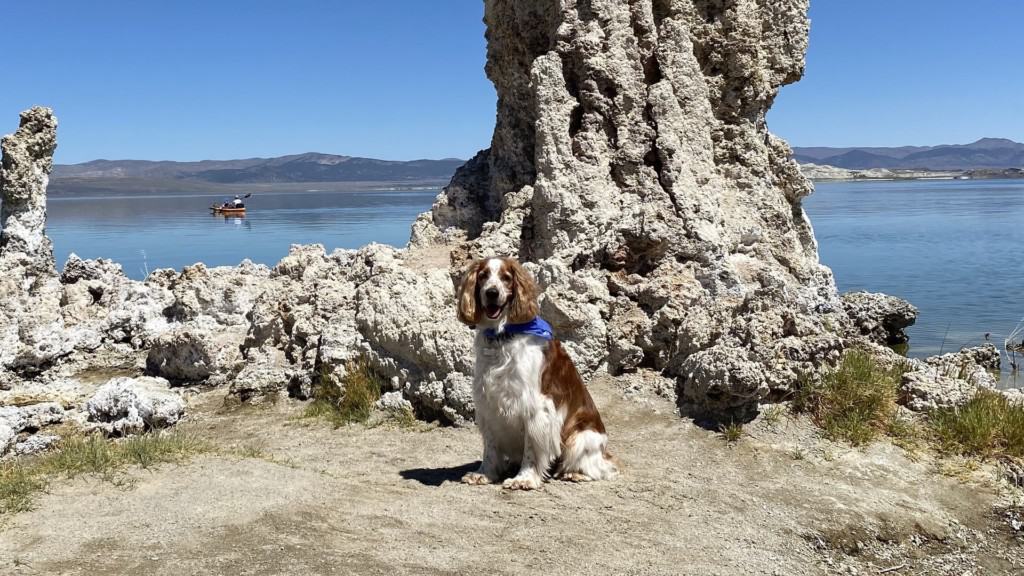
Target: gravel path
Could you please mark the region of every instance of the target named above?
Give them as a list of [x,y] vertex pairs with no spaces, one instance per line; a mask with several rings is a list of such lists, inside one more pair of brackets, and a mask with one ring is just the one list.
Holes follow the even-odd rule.
[[882,443],[860,452],[822,441],[806,423],[784,417],[778,424],[755,423],[736,446],[675,416],[669,403],[660,399],[624,400],[617,382],[604,377],[590,385],[610,429],[612,450],[624,465],[624,476],[612,482],[584,484],[552,482],[536,493],[510,493],[493,486],[475,487],[458,484],[458,478],[477,463],[479,438],[475,430],[418,426],[411,429],[353,426],[337,430],[294,418],[302,405],[286,401],[267,409],[220,410],[221,390],[202,394],[191,424],[228,452],[235,446],[262,450],[262,457],[206,455],[184,465],[133,473],[134,485],[122,488],[96,479],[57,484],[34,511],[10,518],[0,529],[0,574],[239,574],[598,574],[789,575],[839,573],[907,564],[898,574],[937,574],[982,562],[975,574],[1009,574],[1021,569],[1022,548],[1011,539],[995,547],[983,535],[992,523],[993,489],[935,474],[933,462],[909,460],[900,449]]

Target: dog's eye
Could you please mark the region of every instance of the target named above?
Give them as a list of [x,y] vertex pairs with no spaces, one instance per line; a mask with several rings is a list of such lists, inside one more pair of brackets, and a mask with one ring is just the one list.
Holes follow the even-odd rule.
[[502,274],[501,279],[505,282],[511,282],[512,278],[510,274],[506,273]]

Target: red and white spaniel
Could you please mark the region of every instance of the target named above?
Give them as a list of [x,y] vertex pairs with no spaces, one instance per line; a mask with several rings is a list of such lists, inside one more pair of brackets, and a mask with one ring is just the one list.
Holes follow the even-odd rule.
[[[617,469],[606,450],[607,436],[599,413],[570,358],[559,341],[552,338],[549,325],[538,317],[537,288],[532,276],[516,260],[509,258],[490,258],[475,262],[464,276],[458,299],[458,318],[476,329],[473,391],[477,425],[483,437],[483,457],[479,470],[465,475],[461,481],[470,484],[489,484],[505,478],[503,486],[510,489],[536,490],[552,470],[562,479],[577,481],[608,479],[617,475]],[[513,477],[507,478],[516,467],[518,471]]]

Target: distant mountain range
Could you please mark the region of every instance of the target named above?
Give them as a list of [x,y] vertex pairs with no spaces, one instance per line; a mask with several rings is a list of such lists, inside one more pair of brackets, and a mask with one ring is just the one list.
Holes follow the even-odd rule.
[[842,168],[860,170],[881,168],[888,169],[931,170],[958,170],[1019,168],[1024,167],[1024,144],[1007,139],[993,138],[984,138],[973,143],[964,145],[945,145],[926,147],[906,147],[884,148],[876,147],[846,148],[812,147],[794,147],[795,159],[802,164],[828,165]]
[[435,160],[392,161],[314,153],[306,153],[273,158],[257,158],[238,160],[186,162],[123,160],[97,160],[79,164],[54,166],[53,179],[58,182],[62,180],[83,183],[93,180],[172,181],[185,181],[214,184],[255,184],[333,182],[404,182],[447,181],[464,160],[451,158]]
[[[71,194],[101,191],[143,191],[186,190],[211,191],[227,188],[248,189],[254,186],[301,190],[309,183],[334,183],[333,189],[345,189],[372,183],[395,185],[444,185],[464,161],[460,159],[393,161],[316,153],[307,153],[273,158],[254,158],[237,160],[185,162],[125,160],[97,160],[80,164],[55,166],[51,182],[56,194]],[[966,170],[1024,168],[1024,144],[1005,139],[985,138],[971,144],[918,147],[794,147],[795,158],[799,163],[831,166],[852,170],[888,169],[893,170]]]

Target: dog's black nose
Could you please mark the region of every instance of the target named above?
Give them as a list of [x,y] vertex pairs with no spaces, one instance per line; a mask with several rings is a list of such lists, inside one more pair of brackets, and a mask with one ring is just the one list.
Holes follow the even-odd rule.
[[490,300],[496,300],[499,295],[499,289],[492,287],[485,290],[485,296]]

